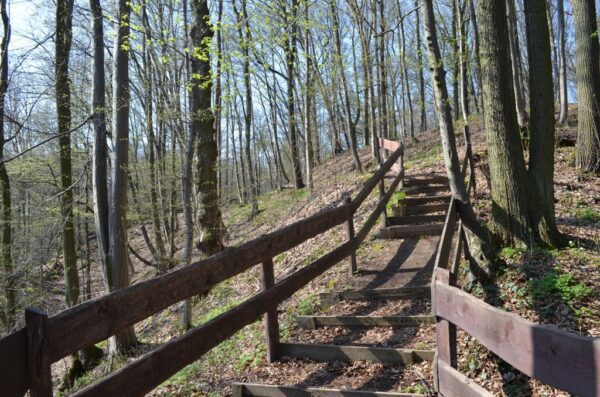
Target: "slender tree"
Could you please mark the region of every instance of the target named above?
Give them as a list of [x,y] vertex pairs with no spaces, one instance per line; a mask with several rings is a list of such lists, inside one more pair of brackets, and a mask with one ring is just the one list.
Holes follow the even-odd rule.
[[73,0],[59,0],[56,5],[55,87],[56,91],[56,105],[59,137],[58,142],[59,146],[62,194],[61,195],[61,211],[63,219],[63,263],[65,271],[66,293],[66,302],[69,307],[79,303],[79,278],[78,274],[74,217],[72,168],[70,131],[71,127],[71,85],[69,75],[69,61],[72,39],[72,26]]
[[[110,194],[109,229],[110,268],[111,292],[129,286],[129,261],[127,243],[127,224],[129,157],[129,116],[130,98],[129,75],[130,25],[131,2],[127,0],[119,0],[117,6],[116,30],[113,70],[113,98],[112,108],[113,122],[112,127],[114,151],[112,182],[112,188]],[[111,338],[110,349],[112,354],[125,351],[137,344],[136,336],[133,327],[129,327],[116,334],[115,338]]]
[[3,318],[6,327],[9,331],[15,324],[16,318],[16,285],[13,271],[12,248],[12,213],[11,190],[10,179],[6,168],[5,157],[5,146],[6,142],[5,127],[5,105],[7,92],[9,83],[8,72],[9,64],[8,49],[10,41],[11,29],[6,0],[0,0],[0,10],[3,28],[3,34],[0,46],[0,151],[0,188],[2,197],[1,230],[1,258],[5,277],[4,293],[6,301],[6,309]]
[[566,43],[565,23],[564,0],[557,0],[558,39],[558,47],[559,91],[559,99],[560,111],[558,121],[559,124],[565,124],[567,120],[568,106],[567,77]]

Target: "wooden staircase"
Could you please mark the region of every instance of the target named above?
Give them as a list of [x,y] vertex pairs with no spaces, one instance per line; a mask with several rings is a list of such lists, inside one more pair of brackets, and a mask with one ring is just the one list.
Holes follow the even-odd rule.
[[[427,313],[416,315],[352,315],[327,314],[344,302],[388,302],[394,300],[406,300],[412,302],[417,299],[431,300],[431,285],[419,285],[390,288],[369,288],[341,291],[319,293],[321,307],[324,312],[318,315],[305,315],[296,317],[296,322],[299,332],[319,333],[321,328],[332,327],[349,330],[373,329],[379,327],[391,328],[400,331],[414,329],[422,326],[435,324],[435,317]],[[394,215],[388,218],[387,226],[380,229],[379,237],[383,239],[405,239],[424,236],[436,236],[442,233],[446,211],[451,197],[448,193],[447,178],[437,177],[408,179],[405,185],[406,198],[402,199],[393,207]],[[389,347],[340,344],[328,343],[280,343],[279,348],[280,356],[292,359],[301,358],[308,359],[318,362],[339,362],[346,363],[359,360],[403,367],[423,362],[432,362],[437,350],[403,349]],[[311,387],[260,385],[248,383],[233,384],[234,397],[249,396],[295,396],[370,397],[385,396],[408,397],[424,396],[423,394],[392,392],[337,390]]]

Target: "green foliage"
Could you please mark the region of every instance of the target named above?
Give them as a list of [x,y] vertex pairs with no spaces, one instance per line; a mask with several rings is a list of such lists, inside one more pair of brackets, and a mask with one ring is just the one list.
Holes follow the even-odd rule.
[[540,279],[528,281],[533,297],[537,299],[544,300],[549,299],[555,296],[559,296],[563,300],[570,305],[576,304],[592,295],[593,289],[575,280],[571,274],[560,274],[552,273]]
[[600,211],[599,211],[592,207],[584,207],[578,209],[576,215],[579,219],[588,224],[596,226],[600,226]]
[[522,254],[524,253],[524,249],[516,247],[504,247],[500,252],[500,257],[506,260],[509,260],[514,261],[520,259]]
[[421,384],[415,384],[417,385],[412,385],[401,387],[398,391],[401,393],[408,393],[423,394],[427,392],[427,389]]
[[303,299],[298,302],[297,309],[299,315],[311,315],[315,312],[316,300],[316,296],[314,295],[310,295]]

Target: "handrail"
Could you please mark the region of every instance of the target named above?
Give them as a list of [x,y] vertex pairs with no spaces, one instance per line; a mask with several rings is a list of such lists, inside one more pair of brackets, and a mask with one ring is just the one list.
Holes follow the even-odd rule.
[[[524,319],[517,315],[500,310],[454,286],[464,238],[461,222],[454,197],[450,202],[436,257],[432,287],[432,303],[433,313],[437,317],[436,338],[438,349],[434,366],[438,369],[434,375],[439,393],[445,397],[486,396],[492,395],[457,371],[456,327],[461,328],[490,350],[516,369],[544,383],[584,397],[600,395],[600,338],[592,338],[561,330],[554,326],[537,324]],[[467,169],[471,170],[468,185],[468,193],[474,184],[472,157],[468,146],[461,169],[462,177],[466,176]],[[448,267],[452,243],[456,240],[456,250],[452,263]],[[453,232],[459,224],[458,233]]]
[[[83,303],[53,316],[47,319],[42,353],[47,361],[54,362],[84,347],[105,339],[123,329],[191,296],[204,293],[220,282],[237,275],[260,263],[270,261],[273,257],[345,222],[351,222],[356,211],[376,186],[384,181],[386,174],[404,154],[403,144],[399,144],[393,154],[386,160],[363,186],[354,199],[340,206],[332,208],[236,247],[227,248],[218,254],[167,274]],[[106,395],[106,390],[119,385],[123,386],[122,380],[127,378],[126,393],[132,395],[149,391],[148,386],[132,386],[137,382],[155,386],[166,380],[168,376],[197,358],[228,337],[289,296],[342,259],[353,254],[372,228],[405,175],[401,166],[401,170],[395,178],[386,194],[380,197],[378,204],[356,236],[326,255],[201,327],[194,329],[135,361],[96,384],[81,391],[78,395]],[[29,348],[31,336],[26,327],[0,340],[0,360],[13,362],[9,371],[0,371],[0,395],[23,395],[32,384],[31,367],[25,359],[33,354]],[[152,380],[133,379],[141,371],[152,371]],[[178,361],[173,354],[177,352],[186,351]],[[214,332],[213,338],[206,338],[208,332]],[[164,363],[165,357],[172,361]]]

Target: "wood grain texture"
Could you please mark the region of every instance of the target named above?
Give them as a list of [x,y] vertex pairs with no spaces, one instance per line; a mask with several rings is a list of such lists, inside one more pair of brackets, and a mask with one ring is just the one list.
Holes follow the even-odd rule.
[[349,362],[361,360],[378,363],[389,364],[412,364],[427,361],[432,361],[435,353],[435,350],[422,350],[400,349],[374,347],[354,346],[323,345],[319,344],[281,343],[281,355],[289,357],[303,357],[320,362],[330,362],[334,361]]
[[436,224],[415,225],[397,226],[390,226],[383,228],[379,231],[379,238],[386,239],[396,239],[414,237],[439,235],[442,233],[444,226],[441,222]]
[[[27,333],[25,327],[1,339],[0,340],[0,362],[3,363],[0,372],[0,396],[23,396],[29,388],[28,363],[27,358],[28,353],[27,340]],[[8,361],[11,365],[5,365]]]
[[296,316],[298,327],[312,329],[317,327],[336,326],[341,326],[351,328],[378,327],[386,327],[399,328],[416,327],[422,324],[435,324],[435,316],[426,315],[422,316]]
[[444,397],[493,397],[492,393],[487,391],[473,381],[462,374],[443,361],[438,360],[437,364],[439,388],[439,394]]
[[258,320],[264,313],[292,295],[311,281],[342,260],[357,246],[353,243],[347,242],[315,261],[277,283],[273,287],[254,296],[241,304],[199,327],[194,329],[134,361],[93,385],[89,386],[75,394],[75,396],[140,396],[150,391],[182,368],[198,359],[207,352],[242,328]]
[[[263,316],[263,323],[266,346],[267,362],[271,363],[276,360],[278,356],[279,340],[279,327],[277,306],[269,309]],[[262,275],[261,286],[263,291],[265,291],[272,287],[275,283],[274,276],[274,269],[273,260],[270,259],[262,263]]]
[[535,378],[544,383],[583,397],[600,396],[600,338],[591,338],[564,331],[552,326],[535,324],[516,315],[491,306],[459,289],[436,281],[435,286],[435,300],[436,314],[455,324],[511,365],[527,375]]
[[421,394],[365,391],[341,390],[337,390],[317,388],[302,388],[290,386],[279,386],[251,384],[235,384],[233,389],[240,390],[239,396],[270,397],[360,397],[425,397]]
[[[346,208],[341,206],[305,219],[237,247],[231,247],[207,259],[199,261],[163,276],[155,278],[89,301],[57,314],[49,319],[50,349],[53,362],[84,347],[108,338],[116,332],[191,296],[202,294],[220,282],[237,275],[260,263],[342,223],[346,220]],[[71,338],[62,338],[64,334],[74,336]]]
[[49,397],[53,396],[51,365],[50,357],[48,353],[48,348],[49,344],[47,328],[48,320],[46,313],[36,308],[27,308],[25,312],[26,329],[27,333],[28,363],[28,374],[30,382],[30,397]]

